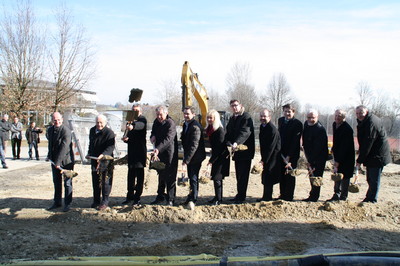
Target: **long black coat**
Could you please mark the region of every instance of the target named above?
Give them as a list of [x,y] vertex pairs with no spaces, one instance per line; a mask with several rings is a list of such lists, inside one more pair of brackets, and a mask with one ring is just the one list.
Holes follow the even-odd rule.
[[232,159],[236,161],[245,160],[250,160],[254,157],[255,151],[255,142],[254,127],[253,122],[251,117],[248,112],[244,112],[237,116],[231,116],[226,127],[225,143],[234,143],[247,145],[248,149],[241,151],[236,151]]
[[72,137],[71,132],[69,128],[63,125],[58,128],[54,126],[49,127],[48,132],[48,153],[47,158],[54,162],[55,165],[63,167],[72,163],[74,163],[74,156],[72,144]]
[[352,177],[355,163],[355,152],[354,141],[353,130],[349,124],[345,121],[338,127],[336,127],[336,122],[333,123],[333,142],[332,151],[334,158],[335,162],[339,163],[338,172],[343,173],[344,177],[348,178]]
[[278,183],[280,178],[281,172],[281,162],[282,160],[280,156],[281,142],[279,133],[276,127],[270,122],[265,125],[261,124],[260,129],[259,137],[260,145],[261,161],[263,162],[262,184],[274,184]]
[[36,127],[34,128],[29,127],[26,131],[25,134],[27,141],[28,145],[29,144],[33,142],[34,142],[38,143],[39,135],[39,134],[43,132],[42,129]]
[[229,176],[230,165],[230,161],[229,154],[226,144],[224,141],[225,133],[223,127],[220,127],[210,135],[209,138],[211,149],[211,156],[209,161],[212,165],[211,176],[213,180],[222,180],[225,176]]
[[[92,127],[90,130],[89,137],[89,145],[88,154],[89,156],[98,157],[100,154],[113,156],[113,152],[115,148],[115,134],[110,128],[106,127],[105,127],[100,131],[96,134],[96,127]],[[93,165],[97,165],[97,161],[95,160],[91,160],[92,167]]]
[[184,123],[183,126],[181,138],[182,144],[184,151],[183,161],[186,165],[193,164],[197,164],[202,162],[206,157],[205,146],[203,134],[203,129],[198,121],[192,119],[188,124]]
[[303,124],[299,120],[295,118],[291,119],[285,123],[285,117],[278,118],[278,129],[280,133],[281,141],[281,152],[284,157],[289,156],[290,158],[289,162],[290,162],[293,168],[297,168],[297,163],[300,156],[300,142],[303,130]]
[[147,152],[146,140],[147,126],[147,119],[142,115],[138,117],[137,121],[134,122],[134,126],[133,130],[129,131],[127,135],[128,139],[127,143],[128,145],[128,165],[137,168],[143,168],[146,166]]
[[315,172],[316,176],[322,176],[323,171],[328,157],[328,143],[327,134],[325,129],[320,122],[318,122],[310,127],[307,122],[307,120],[304,124],[303,138],[303,142],[304,152],[308,162],[312,165],[313,169],[315,166]]
[[363,121],[358,121],[357,130],[357,135],[359,146],[359,155],[357,159],[357,163],[363,164],[368,167],[382,167],[391,162],[390,148],[384,128],[381,119],[376,116],[376,115],[368,113]]
[[178,160],[178,145],[176,129],[176,125],[172,118],[167,115],[167,119],[161,123],[156,119],[155,119],[153,124],[150,138],[155,137],[156,139],[155,144],[155,148],[159,150],[159,156],[160,161],[166,163],[167,167],[171,165],[177,166]]

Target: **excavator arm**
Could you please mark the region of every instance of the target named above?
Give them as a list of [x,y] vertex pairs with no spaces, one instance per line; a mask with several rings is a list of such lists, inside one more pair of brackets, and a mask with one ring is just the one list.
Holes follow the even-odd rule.
[[186,106],[193,106],[193,95],[198,103],[200,110],[201,119],[200,123],[205,129],[206,125],[206,117],[208,110],[208,96],[207,92],[205,88],[199,80],[197,73],[193,73],[189,65],[188,61],[185,61],[184,65],[183,65],[181,81],[182,85],[182,110]]

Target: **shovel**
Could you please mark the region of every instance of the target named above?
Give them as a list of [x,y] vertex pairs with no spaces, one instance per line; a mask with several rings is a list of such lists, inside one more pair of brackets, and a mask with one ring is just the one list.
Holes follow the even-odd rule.
[[[60,171],[61,169],[61,174],[62,174],[64,178],[73,178],[77,176],[78,174],[78,173],[72,170],[62,169],[64,168],[59,167]],[[56,168],[56,164],[53,161],[49,160],[53,166],[54,165]]]
[[282,153],[281,156],[284,162],[288,167],[286,171],[286,174],[291,174],[289,175],[297,176],[298,174],[298,173],[297,169],[293,169],[289,163],[283,155]]

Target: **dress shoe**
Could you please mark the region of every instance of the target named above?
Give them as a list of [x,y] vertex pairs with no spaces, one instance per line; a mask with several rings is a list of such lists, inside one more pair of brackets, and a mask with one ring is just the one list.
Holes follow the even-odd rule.
[[327,202],[339,201],[339,199],[340,199],[338,195],[334,194],[331,199],[327,200]]
[[121,203],[124,205],[127,205],[131,202],[133,201],[131,199],[127,199]]
[[14,157],[13,156],[12,160],[16,160],[18,158]]
[[174,206],[174,202],[172,201],[168,201],[166,205],[169,206]]
[[59,208],[63,205],[60,204],[55,204],[51,205],[48,209],[47,207],[47,210],[51,210]]
[[27,160],[32,160],[34,158],[31,157]]
[[215,196],[214,198],[208,201],[208,203],[214,203],[217,199]]
[[229,199],[229,201],[234,202],[238,200],[238,199],[239,198],[235,197],[231,199]]
[[94,209],[99,208],[97,207],[101,204],[97,203],[92,203],[91,206],[91,208],[96,208]]
[[132,206],[135,207],[141,206],[141,204],[140,200],[134,200]]
[[63,209],[63,212],[68,212],[70,209],[70,205],[65,205]]
[[149,204],[153,205],[160,204],[160,203],[164,202],[164,199],[157,198]]
[[211,205],[216,206],[220,205],[222,202],[222,201],[215,200],[212,204],[211,202]]
[[35,159],[38,161],[41,159],[37,158]]
[[107,209],[108,206],[104,204],[101,204],[98,208],[99,211],[103,211]]
[[318,200],[317,199],[307,198],[305,199],[304,199],[301,201],[308,202],[317,202]]
[[3,165],[4,170],[5,169],[8,169],[8,166],[7,165]]

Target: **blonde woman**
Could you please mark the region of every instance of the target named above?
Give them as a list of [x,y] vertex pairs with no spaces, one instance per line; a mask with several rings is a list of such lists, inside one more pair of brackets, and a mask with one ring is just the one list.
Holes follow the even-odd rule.
[[208,165],[211,165],[211,179],[213,180],[215,193],[215,197],[209,202],[213,205],[217,205],[221,204],[222,200],[223,188],[223,181],[224,177],[229,175],[230,160],[228,151],[225,142],[224,144],[225,131],[220,120],[220,114],[215,110],[210,110],[207,114],[207,121],[208,125],[206,129],[206,135],[208,136],[212,150]]

